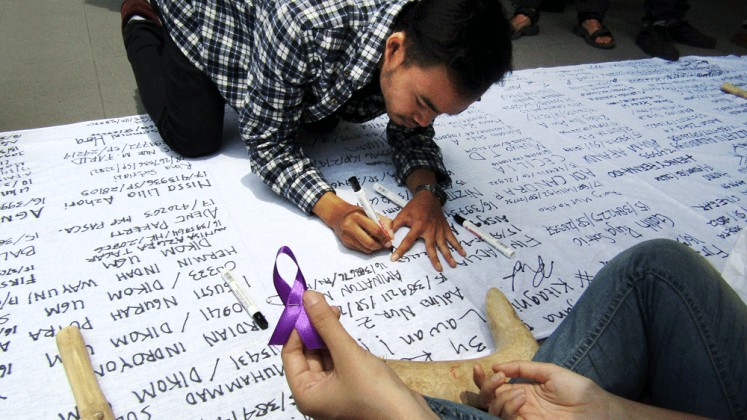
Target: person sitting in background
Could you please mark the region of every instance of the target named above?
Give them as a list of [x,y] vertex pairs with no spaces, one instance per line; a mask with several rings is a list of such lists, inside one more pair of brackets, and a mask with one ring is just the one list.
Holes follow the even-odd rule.
[[[731,40],[737,45],[744,48],[747,48],[747,32],[741,31],[739,31],[732,36]],[[742,28],[747,28],[747,19],[744,19],[741,24]]]
[[689,8],[688,0],[644,0],[644,6],[645,15],[643,21],[643,27],[636,39],[636,44],[648,55],[671,61],[675,61],[679,59],[680,54],[674,43],[680,43],[686,45],[703,48],[715,48],[717,39],[701,32],[689,24],[684,18],[685,14]]
[[747,418],[747,314],[747,306],[707,261],[690,248],[675,241],[659,239],[644,242],[634,246],[610,260],[594,278],[569,315],[541,346],[532,360],[494,365],[489,378],[478,365],[474,371],[474,380],[480,391],[481,410],[453,402],[429,398],[409,389],[381,359],[364,350],[345,330],[339,320],[339,311],[331,308],[319,292],[306,291],[303,297],[304,306],[313,325],[328,347],[323,350],[307,350],[295,330],[281,352],[287,380],[298,408],[302,413],[318,418],[492,418],[492,414],[505,418],[650,418],[703,416],[740,419]]
[[[610,0],[576,0],[576,6],[578,11],[577,24],[573,29],[573,33],[584,38],[585,42],[592,47],[603,49],[610,49],[615,47],[615,41],[610,31],[604,26],[602,22],[610,4]],[[518,0],[513,3],[516,7],[511,21],[512,31],[512,39],[517,39],[523,36],[531,36],[538,35],[539,31],[538,21],[540,16],[539,11],[541,0]]]

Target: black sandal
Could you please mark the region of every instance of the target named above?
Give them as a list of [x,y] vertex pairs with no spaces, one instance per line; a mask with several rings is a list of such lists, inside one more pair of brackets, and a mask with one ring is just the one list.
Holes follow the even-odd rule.
[[[615,47],[616,43],[612,34],[603,24],[600,20],[601,28],[597,30],[590,34],[585,30],[580,21],[573,29],[574,34],[584,38],[585,42],[589,45],[596,48],[603,49],[611,49]],[[612,38],[612,42],[605,44],[601,44],[596,42],[596,40],[601,37],[608,37]]]
[[537,24],[539,17],[538,11],[536,9],[528,8],[518,8],[514,13],[514,17],[518,15],[523,15],[529,17],[530,25],[518,30],[514,30],[512,26],[511,38],[513,41],[523,36],[535,36],[539,34],[539,28]]

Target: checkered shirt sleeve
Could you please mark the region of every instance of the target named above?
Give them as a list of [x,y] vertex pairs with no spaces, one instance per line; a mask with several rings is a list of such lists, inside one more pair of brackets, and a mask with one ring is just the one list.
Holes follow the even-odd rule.
[[[395,16],[409,0],[232,0],[158,0],[169,33],[186,56],[212,79],[229,104],[238,111],[241,136],[247,148],[252,170],[278,194],[288,199],[308,214],[322,195],[333,190],[313,163],[302,151],[295,138],[301,121],[315,121],[338,111],[344,119],[356,120],[365,113],[369,119],[384,112],[383,100],[378,102],[378,110],[359,108],[346,103],[355,92],[371,81]],[[400,182],[414,169],[429,168],[439,173],[439,180],[448,179],[437,145],[433,141],[432,127],[411,132],[390,123],[387,132]]]
[[433,125],[411,129],[397,125],[390,120],[387,126],[387,140],[393,151],[393,160],[396,170],[396,179],[399,184],[404,185],[408,176],[416,169],[429,169],[436,173],[437,182],[443,189],[451,186],[451,180],[444,165],[441,150],[434,140],[435,133]]

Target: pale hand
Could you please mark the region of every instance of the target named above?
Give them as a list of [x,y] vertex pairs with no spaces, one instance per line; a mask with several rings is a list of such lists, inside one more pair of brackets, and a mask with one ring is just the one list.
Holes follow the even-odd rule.
[[[628,400],[605,391],[591,380],[572,371],[553,364],[527,361],[519,361],[492,366],[493,374],[488,379],[480,366],[475,366],[473,373],[474,382],[480,389],[481,408],[487,409],[490,414],[506,419],[583,419],[592,418],[681,419],[701,418],[689,414],[676,412]],[[507,383],[506,377],[527,379],[531,382]]]
[[339,311],[333,311],[319,292],[305,291],[303,298],[303,303],[312,324],[326,345],[328,349],[312,350],[305,348],[295,329],[281,351],[286,377],[298,409],[302,413],[315,418],[411,418],[416,419],[437,418],[420,395],[409,389],[383,361],[362,348],[345,330],[339,320]]

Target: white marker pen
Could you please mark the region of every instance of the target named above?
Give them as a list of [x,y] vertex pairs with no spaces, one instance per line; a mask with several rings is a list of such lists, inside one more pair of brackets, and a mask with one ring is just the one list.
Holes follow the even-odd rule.
[[226,282],[241,305],[249,314],[257,324],[263,330],[268,328],[268,322],[266,319],[256,306],[237,280],[233,276],[230,270],[224,268],[221,272],[221,276],[225,282]]
[[407,201],[393,192],[377,182],[373,186],[374,190],[401,208],[405,208]]
[[476,236],[490,245],[503,255],[509,258],[513,258],[515,254],[515,250],[503,244],[485,232],[480,229],[472,222],[466,219],[460,215],[456,214],[454,218],[457,223],[465,228]]
[[356,195],[358,203],[363,209],[366,215],[375,222],[376,222],[390,240],[392,239],[389,234],[387,230],[383,224],[375,211],[372,206],[364,190],[362,189],[356,176],[351,176],[348,180]]

